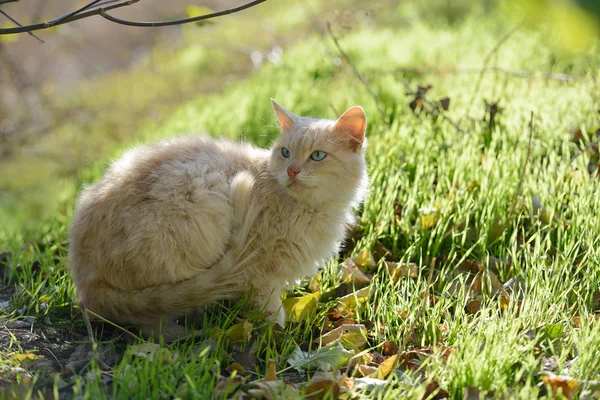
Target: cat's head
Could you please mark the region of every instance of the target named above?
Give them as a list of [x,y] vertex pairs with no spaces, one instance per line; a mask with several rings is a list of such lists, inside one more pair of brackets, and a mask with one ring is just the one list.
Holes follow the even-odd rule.
[[364,151],[366,147],[366,115],[361,107],[351,107],[335,121],[331,120],[296,116],[272,100],[281,130],[281,135],[273,146],[269,167],[270,172],[290,195],[299,200],[315,206],[338,203],[344,201],[355,203],[362,200],[368,181],[366,170]]

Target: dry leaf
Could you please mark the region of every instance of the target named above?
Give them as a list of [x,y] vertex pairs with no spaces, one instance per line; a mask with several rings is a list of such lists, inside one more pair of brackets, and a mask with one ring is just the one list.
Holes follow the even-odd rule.
[[265,375],[265,380],[268,381],[275,381],[277,380],[276,375],[276,361],[271,359],[268,363],[268,367],[266,377]]
[[243,342],[241,343],[248,342],[251,338],[251,333],[254,325],[247,320],[242,323],[236,324],[229,328],[225,333],[225,337],[227,337],[230,341],[234,343],[239,342]]
[[477,299],[469,301],[465,307],[465,309],[468,313],[472,314],[476,314],[481,308],[481,300],[478,300]]
[[311,280],[309,286],[309,290],[313,293],[318,293],[320,290],[320,285],[322,278],[322,271],[319,271]]
[[286,298],[282,303],[288,317],[292,320],[298,322],[311,320],[317,308],[319,296],[319,292],[311,293],[298,298]]
[[389,357],[379,365],[377,372],[377,379],[386,379],[394,369],[396,366],[398,358],[398,354]]
[[337,311],[342,315],[348,317],[352,315],[352,311],[360,304],[365,303],[369,299],[371,292],[371,288],[372,287],[368,286],[364,288],[350,294],[342,297],[338,299],[338,304]]
[[260,381],[253,383],[252,388],[248,390],[248,393],[252,399],[273,400],[300,399],[300,394],[291,386],[282,381]]
[[341,339],[346,342],[352,344],[353,348],[363,349],[367,343],[367,328],[362,324],[345,324],[325,334],[319,339],[322,345],[327,345]]
[[314,399],[333,398],[337,398],[340,394],[340,388],[337,382],[330,380],[320,380],[316,381],[312,381],[307,388],[306,393],[306,399]]
[[398,353],[399,349],[399,347],[396,343],[388,341],[387,341],[383,343],[382,354],[385,356],[390,356]]
[[364,274],[352,260],[353,259],[348,258],[341,264],[340,269],[344,283],[359,284],[367,284],[371,282],[371,278]]
[[350,260],[353,261],[355,265],[363,271],[370,269],[374,269],[376,267],[376,263],[371,252],[367,249],[363,249],[356,255]]
[[378,369],[377,367],[368,365],[359,365],[358,368],[358,370],[362,377],[366,377],[371,375],[377,373]]
[[[425,394],[423,395],[423,399],[446,399],[448,398],[448,394],[444,389],[440,388],[439,384],[435,381],[432,381],[427,384]],[[432,397],[431,397],[434,393],[436,394]]]
[[552,391],[553,396],[555,397],[562,393],[562,395],[568,399],[573,398],[577,391],[579,386],[579,384],[577,380],[571,377],[562,375],[554,375],[553,373],[547,372],[542,376],[542,380],[545,384],[549,385]]
[[228,371],[232,373],[235,371],[238,374],[236,375],[244,376],[248,375],[248,374],[244,367],[240,364],[236,362],[232,362],[227,368],[227,372]]
[[418,277],[418,266],[414,263],[402,263],[388,262],[386,261],[385,263],[389,273],[393,281],[396,282],[402,278],[405,278],[409,277],[414,279]]

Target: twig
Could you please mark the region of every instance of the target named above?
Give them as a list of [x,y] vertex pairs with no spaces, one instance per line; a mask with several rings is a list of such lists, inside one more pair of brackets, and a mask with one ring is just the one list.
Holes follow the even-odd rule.
[[564,82],[582,81],[586,78],[582,76],[572,75],[561,73],[527,71],[519,70],[512,70],[500,67],[477,68],[461,67],[445,67],[423,66],[421,67],[402,67],[398,68],[393,72],[403,72],[421,75],[428,73],[450,74],[499,72],[503,74],[520,78],[535,78],[547,80],[554,80]]
[[92,328],[87,309],[85,305],[81,304],[81,308],[83,317],[86,327],[88,334],[89,339],[95,356],[101,367],[107,370],[111,369],[102,359],[97,351],[94,347],[95,343],[95,336]]
[[488,69],[488,65],[492,58],[499,50],[506,41],[515,33],[520,29],[525,20],[524,18],[518,23],[501,38],[487,55],[484,61],[483,67],[478,77],[473,93],[469,102],[470,106],[466,113],[467,116],[473,107],[475,98],[478,94],[483,77],[484,73]]
[[522,167],[517,188],[516,192],[514,196],[508,216],[507,223],[512,220],[513,215],[515,210],[517,199],[521,191],[521,189],[524,178],[525,171],[530,158],[532,141],[534,129],[534,124],[533,120],[534,114],[532,110],[531,113],[529,127],[529,137],[528,148],[527,152],[526,159]]
[[[0,9],[0,13],[3,15],[15,24],[20,27],[24,26],[22,25],[16,20],[9,15],[4,11]],[[36,39],[42,43],[45,43],[44,40],[43,40],[33,33],[31,32],[27,32],[28,34]]]
[[328,32],[340,54],[345,61],[349,64],[353,71],[355,75],[359,80],[365,87],[371,96],[374,100],[377,108],[383,120],[389,127],[390,123],[387,118],[381,104],[380,99],[360,73],[354,64],[349,56],[344,50],[339,43],[338,39],[334,34],[331,27],[331,23],[327,21],[327,26]]
[[191,23],[214,18],[238,12],[264,2],[268,0],[255,0],[241,6],[216,12],[199,16],[189,18],[166,21],[150,22],[132,21],[118,18],[111,15],[102,10],[100,15],[114,23],[130,26],[141,27],[158,27],[175,25]]
[[7,3],[13,2],[17,2],[20,0],[0,0],[0,5]]
[[586,147],[582,149],[570,159],[569,164],[572,164],[578,157],[586,152],[595,145],[599,144],[600,143],[600,139],[596,139],[596,140],[590,142]]
[[101,2],[98,0],[94,0],[78,10],[68,13],[51,21],[12,28],[4,28],[0,29],[0,35],[28,32],[50,28],[59,25],[90,17],[96,15],[100,15],[106,19],[119,24],[140,27],[156,27],[183,24],[205,20],[214,18],[238,12],[267,1],[268,0],[255,0],[238,7],[190,18],[180,19],[168,21],[146,22],[131,21],[114,17],[106,12],[114,9],[132,5],[140,0],[128,0],[111,5],[105,6],[107,4],[114,3],[119,0],[106,0]]
[[[92,311],[87,309],[85,309],[87,313],[118,329],[122,331],[130,336],[134,339],[138,341],[144,341],[143,339],[126,329],[118,325],[107,319]],[[81,305],[81,307],[83,310],[85,306]],[[89,316],[88,318],[88,323],[89,321]],[[84,318],[85,320],[85,315]]]
[[422,97],[422,100],[436,111],[438,116],[441,116],[445,121],[449,123],[458,131],[464,134],[468,134],[469,132],[464,130],[454,121],[447,116],[442,112],[440,110],[438,105],[431,102],[427,99],[424,97]]

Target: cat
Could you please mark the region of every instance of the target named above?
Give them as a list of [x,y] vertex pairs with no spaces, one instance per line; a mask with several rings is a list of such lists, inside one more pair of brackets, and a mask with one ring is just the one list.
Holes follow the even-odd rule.
[[237,298],[247,293],[253,306],[264,307],[272,319],[283,326],[285,317],[281,305],[282,289],[294,280],[316,272],[319,263],[336,254],[348,228],[355,223],[354,209],[364,200],[369,184],[365,158],[366,140],[366,115],[361,107],[351,107],[335,121],[297,116],[271,100],[280,126],[280,135],[269,151],[241,143],[217,140],[206,137],[182,137],[133,148],[112,164],[99,182],[84,188],[77,202],[70,230],[70,267],[78,298],[84,306],[103,317],[120,323],[134,325],[146,335],[163,335],[166,340],[175,340],[185,335],[185,329],[174,322],[175,318],[206,304],[222,299]]

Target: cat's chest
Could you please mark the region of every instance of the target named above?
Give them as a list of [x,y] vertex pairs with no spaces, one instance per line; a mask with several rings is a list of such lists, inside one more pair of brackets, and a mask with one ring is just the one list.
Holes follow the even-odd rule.
[[332,255],[338,250],[339,242],[343,239],[345,222],[342,215],[318,212],[289,212],[283,214],[278,225],[272,229],[264,228],[262,244],[265,248],[274,253],[278,253],[284,257],[304,263],[319,261]]

